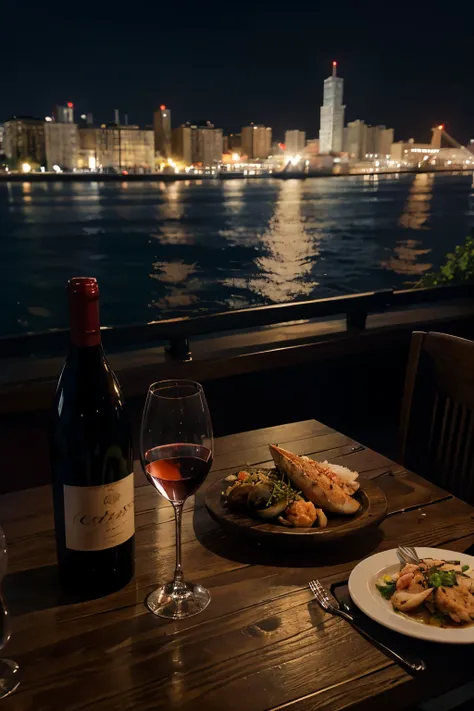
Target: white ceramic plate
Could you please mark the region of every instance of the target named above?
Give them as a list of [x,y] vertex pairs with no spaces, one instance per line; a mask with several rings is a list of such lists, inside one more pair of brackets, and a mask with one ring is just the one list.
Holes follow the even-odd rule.
[[[467,644],[474,643],[474,625],[462,629],[449,628],[445,629],[427,625],[420,623],[394,611],[390,602],[382,597],[374,585],[383,574],[392,574],[401,568],[396,553],[396,548],[369,557],[363,560],[353,569],[348,582],[349,592],[354,603],[368,616],[377,622],[388,628],[405,635],[429,641],[448,643]],[[432,558],[444,560],[457,560],[474,568],[474,557],[461,553],[440,549],[420,547],[415,547],[420,558]]]

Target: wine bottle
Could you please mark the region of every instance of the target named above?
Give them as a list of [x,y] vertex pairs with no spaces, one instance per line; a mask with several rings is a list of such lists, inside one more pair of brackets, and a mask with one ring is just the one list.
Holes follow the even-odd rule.
[[68,282],[70,321],[70,349],[57,386],[53,417],[51,454],[54,508],[59,575],[62,586],[81,594],[105,594],[123,586],[132,578],[134,570],[134,489],[131,432],[119,383],[106,358],[102,347],[99,322],[99,289],[95,278],[75,277]]

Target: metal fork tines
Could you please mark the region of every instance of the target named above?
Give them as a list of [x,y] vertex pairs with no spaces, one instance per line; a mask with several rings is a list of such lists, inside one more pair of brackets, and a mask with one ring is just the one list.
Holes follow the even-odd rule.
[[418,565],[420,563],[420,559],[417,553],[415,548],[410,546],[399,545],[397,550],[398,556],[404,563],[414,564]]
[[328,594],[322,585],[319,580],[311,580],[309,584],[310,589],[320,606],[325,610],[333,613],[334,614],[343,613],[340,609],[332,604]]
[[363,628],[359,626],[353,616],[341,608],[337,602],[324,587],[319,580],[316,579],[309,582],[309,587],[316,600],[322,609],[329,613],[341,617],[347,621],[366,639],[381,651],[398,663],[405,669],[410,672],[418,672],[426,669],[426,665],[422,659],[406,654],[402,656],[392,649],[373,637]]

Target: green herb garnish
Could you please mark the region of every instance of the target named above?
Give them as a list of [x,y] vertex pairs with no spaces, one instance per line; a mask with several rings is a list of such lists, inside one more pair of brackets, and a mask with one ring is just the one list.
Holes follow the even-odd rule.
[[431,569],[427,575],[427,580],[429,587],[439,588],[440,587],[452,587],[457,585],[456,573],[455,571],[451,571],[435,570]]
[[300,496],[300,492],[296,491],[284,474],[280,479],[276,475],[272,476],[273,489],[265,507],[269,507],[282,499],[286,499],[290,504]]
[[383,585],[376,584],[376,587],[384,598],[388,600],[392,597],[396,590],[396,582],[390,582],[392,583],[387,583]]
[[463,573],[467,571],[468,569],[469,571],[470,566],[468,565],[463,565],[461,571]]

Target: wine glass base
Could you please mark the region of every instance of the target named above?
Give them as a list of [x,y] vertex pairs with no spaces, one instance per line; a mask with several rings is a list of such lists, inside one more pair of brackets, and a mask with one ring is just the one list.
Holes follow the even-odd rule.
[[154,614],[160,617],[168,619],[182,619],[198,614],[206,608],[211,600],[211,596],[208,590],[202,586],[198,584],[183,582],[178,589],[172,581],[158,588],[147,596],[145,603],[148,609]]
[[12,660],[2,658],[0,661],[0,699],[7,696],[17,689],[20,683],[19,672],[19,665]]

